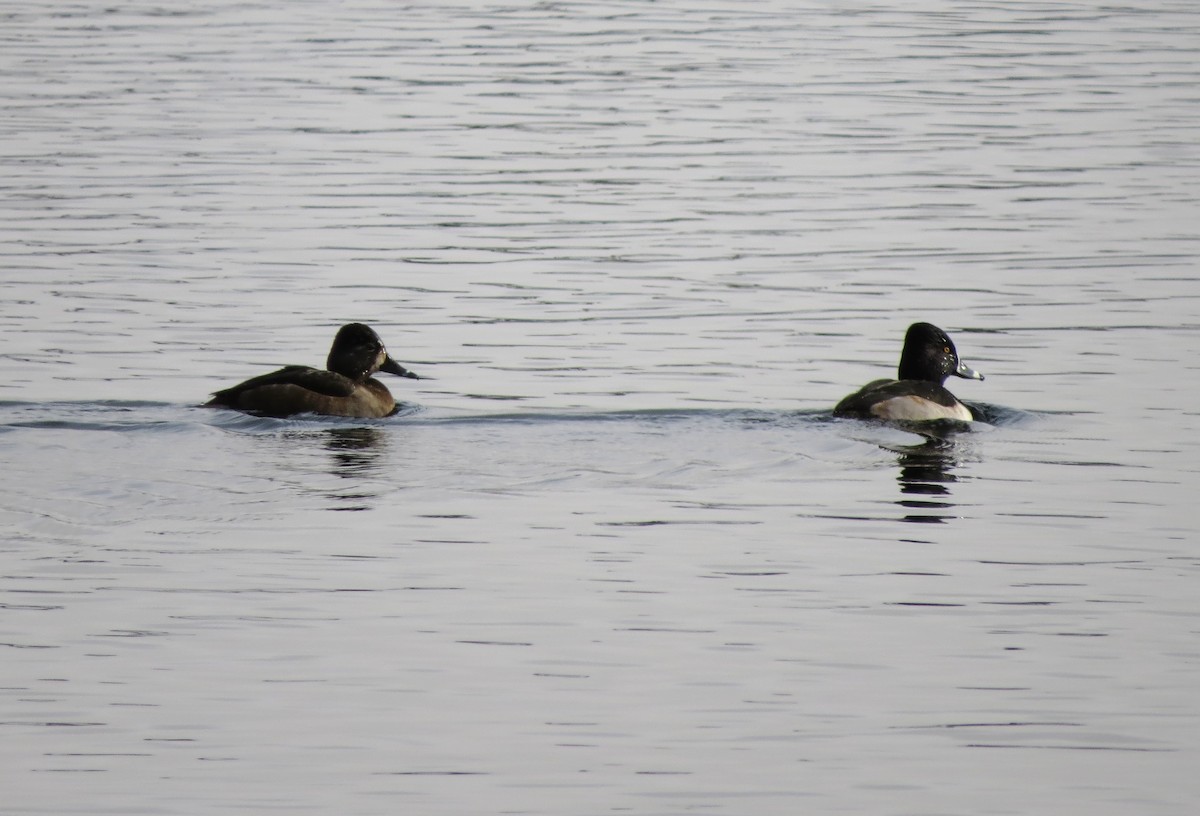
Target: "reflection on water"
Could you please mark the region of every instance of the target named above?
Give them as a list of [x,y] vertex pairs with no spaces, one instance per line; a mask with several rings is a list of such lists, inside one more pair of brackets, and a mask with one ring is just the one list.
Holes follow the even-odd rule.
[[958,480],[952,471],[957,463],[953,438],[930,438],[924,443],[899,452],[897,463],[900,469],[898,480],[902,496],[896,503],[910,512],[901,517],[903,521],[915,523],[942,523],[954,517],[951,485]]
[[921,437],[924,441],[912,445],[900,444],[890,436],[878,442],[881,449],[895,453],[901,497],[895,502],[906,512],[900,517],[901,521],[922,524],[939,524],[955,518],[952,486],[959,481],[953,471],[960,463],[974,434],[986,426],[976,423],[965,423],[954,420],[938,420],[933,422],[893,423],[868,423],[892,430],[898,430]]
[[330,509],[348,511],[362,511],[371,509],[380,495],[380,490],[371,489],[369,478],[376,475],[382,470],[381,457],[388,445],[388,435],[378,429],[369,427],[354,428],[330,428],[325,431],[325,448],[330,455],[329,460],[331,474],[351,482],[345,489],[328,493],[327,496],[336,502]]
[[371,510],[380,496],[380,478],[384,473],[385,454],[390,447],[390,436],[395,430],[388,431],[375,427],[326,427],[319,430],[284,434],[284,440],[305,440],[309,449],[318,449],[322,454],[318,466],[342,483],[331,488],[323,481],[316,482],[323,497],[334,500],[329,510]]
[[380,455],[388,443],[388,435],[378,429],[367,427],[359,428],[333,428],[325,430],[325,446],[331,455],[332,474],[346,478],[357,478],[377,473],[380,469]]

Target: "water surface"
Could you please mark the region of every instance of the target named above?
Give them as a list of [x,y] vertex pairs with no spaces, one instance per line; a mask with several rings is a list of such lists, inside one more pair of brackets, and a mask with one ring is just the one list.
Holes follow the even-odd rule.
[[[9,814],[151,813],[900,814],[1183,814],[1193,806],[1198,742],[1197,370],[1200,348],[1195,216],[1200,178],[1200,16],[1189,3],[725,4],[703,2],[531,4],[205,3],[180,7],[51,2],[4,12],[0,308],[0,646],[0,780]],[[319,364],[338,325],[355,319],[373,324],[398,360],[430,379],[387,381],[407,408],[390,420],[262,419],[198,407],[211,391],[285,363]],[[908,323],[938,323],[988,380],[951,385],[993,421],[935,437],[829,417],[831,405],[864,382],[893,372]]]

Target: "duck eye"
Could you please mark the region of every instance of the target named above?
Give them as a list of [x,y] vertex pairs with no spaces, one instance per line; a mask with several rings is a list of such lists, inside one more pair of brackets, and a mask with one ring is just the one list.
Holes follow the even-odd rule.
[[945,347],[944,348],[944,353],[948,354],[952,352],[951,351],[949,347],[947,346]]

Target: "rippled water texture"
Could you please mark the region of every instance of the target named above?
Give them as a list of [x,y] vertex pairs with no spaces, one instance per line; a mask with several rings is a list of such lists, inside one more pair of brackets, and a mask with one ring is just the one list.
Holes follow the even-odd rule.
[[[1200,310],[1196,191],[1200,188],[1200,13],[1194,3],[529,3],[48,3],[0,8],[0,332],[0,786],[5,814],[185,813],[496,814],[1188,814],[1200,797],[1200,617],[1197,602]],[[427,379],[386,381],[406,407],[390,420],[263,419],[199,407],[209,392],[286,363],[321,364],[337,326],[355,319],[375,326],[395,358]],[[905,327],[919,319],[944,327],[987,381],[950,384],[990,421],[923,435],[829,416],[840,397],[895,368]]]

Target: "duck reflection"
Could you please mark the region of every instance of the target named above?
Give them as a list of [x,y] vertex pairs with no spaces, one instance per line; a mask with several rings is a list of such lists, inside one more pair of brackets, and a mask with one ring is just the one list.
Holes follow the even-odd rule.
[[892,448],[898,454],[897,463],[900,469],[897,479],[902,497],[896,503],[907,511],[900,520],[913,523],[943,523],[955,517],[951,486],[959,480],[953,471],[960,461],[954,433],[923,434],[926,438],[924,443],[913,446]]
[[323,445],[330,456],[330,474],[353,482],[344,489],[325,493],[334,503],[330,509],[344,511],[370,510],[381,495],[379,491],[371,488],[370,478],[382,470],[382,455],[387,446],[387,435],[377,429],[368,427],[327,429]]
[[380,456],[387,443],[387,435],[377,429],[369,427],[357,427],[353,428],[326,428],[325,447],[330,454],[331,474],[347,478],[356,478],[373,474],[381,469]]
[[388,452],[394,444],[395,428],[352,426],[318,427],[287,427],[281,434],[265,433],[258,437],[270,451],[270,463],[280,482],[293,491],[325,499],[327,509],[342,511],[371,510],[383,494],[389,479],[391,461]]

